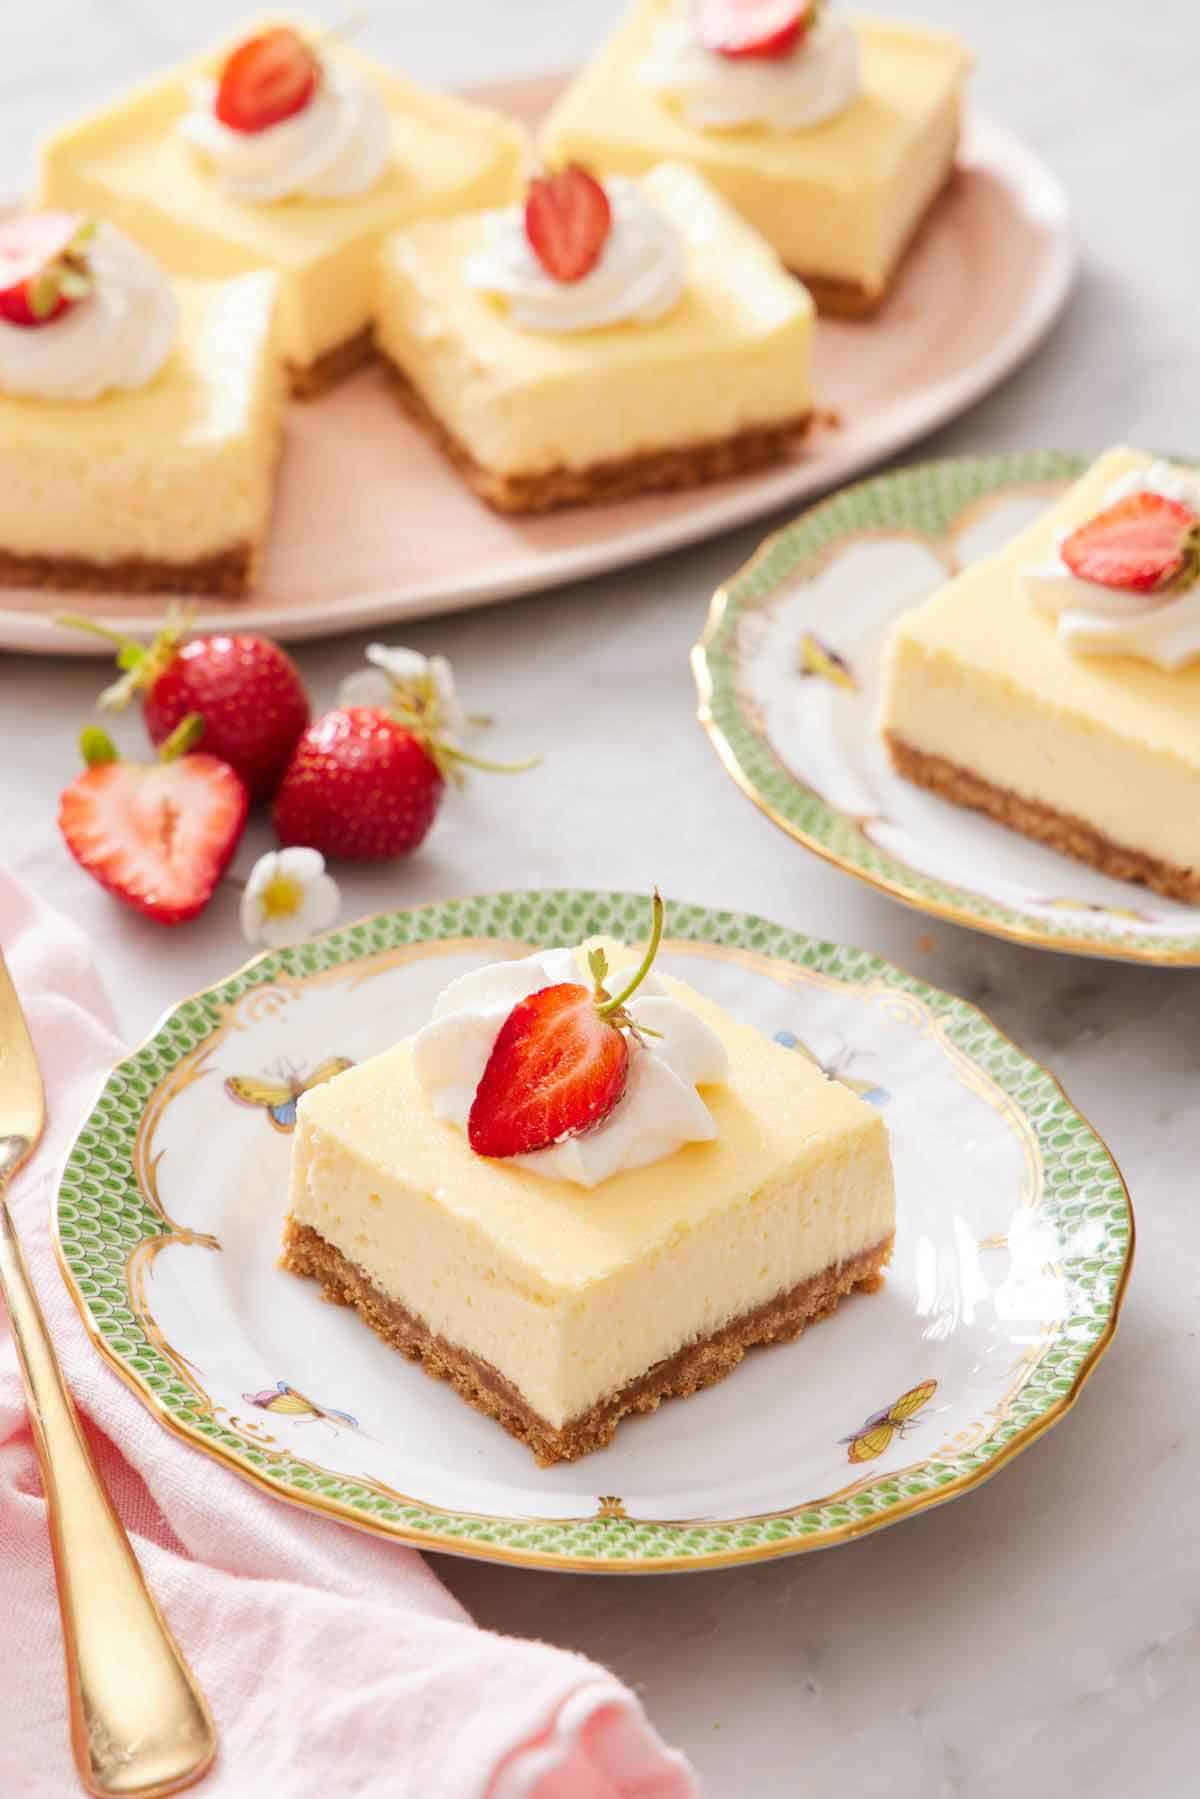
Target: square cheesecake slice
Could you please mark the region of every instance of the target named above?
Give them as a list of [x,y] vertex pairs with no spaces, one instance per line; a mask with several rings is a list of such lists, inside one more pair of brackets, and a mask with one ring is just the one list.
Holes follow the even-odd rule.
[[[832,116],[787,130],[751,120],[729,128],[696,124],[689,115],[686,95],[649,83],[647,76],[666,34],[687,34],[688,0],[634,0],[613,36],[555,104],[540,135],[540,150],[550,162],[578,159],[601,172],[638,175],[664,159],[683,161],[697,169],[777,251],[785,265],[806,283],[823,313],[868,316],[885,300],[910,245],[953,170],[960,129],[961,96],[969,66],[969,54],[957,38],[898,21],[854,17],[848,25],[857,41],[859,90]],[[766,93],[788,78],[780,62],[731,61],[692,46],[680,61],[686,79],[694,78],[696,58],[711,60],[718,95],[726,82],[759,81]],[[792,54],[798,60],[810,53],[803,41]]]
[[[60,129],[44,144],[41,167],[41,205],[102,215],[134,236],[173,273],[191,276],[225,276],[260,267],[274,268],[281,282],[281,348],[293,391],[303,397],[323,391],[371,354],[371,303],[379,244],[386,232],[412,220],[500,203],[513,193],[526,146],[524,129],[494,111],[424,87],[341,44],[308,37],[325,60],[318,91],[329,85],[378,98],[385,112],[386,160],[364,191],[307,193],[303,188],[268,200],[243,197],[180,128],[197,107],[197,92],[221,70],[233,47],[266,27],[260,19],[247,23],[230,43],[151,80],[95,113]],[[284,174],[312,157],[304,113],[260,132],[243,132],[243,154],[269,169],[277,156]]]
[[474,1154],[462,1132],[434,1111],[416,1075],[412,1038],[304,1095],[298,1110],[283,1266],[319,1281],[327,1298],[354,1306],[374,1331],[528,1445],[543,1464],[576,1458],[610,1443],[620,1417],[696,1391],[730,1373],[750,1346],[794,1337],[855,1289],[877,1288],[894,1233],[894,1193],[887,1134],[879,1113],[795,1052],[769,1040],[681,982],[661,977],[661,992],[691,1009],[717,1033],[728,1055],[728,1080],[701,1088],[716,1134],[586,1187]]
[[529,513],[723,479],[777,460],[807,427],[812,409],[810,380],[813,307],[808,294],[787,276],[770,247],[693,171],[664,164],[635,186],[681,244],[681,292],[662,315],[572,331],[528,328],[514,321],[506,301],[468,283],[463,271],[499,220],[484,213],[422,223],[392,236],[384,247],[377,304],[377,342],[399,379],[403,399],[481,497],[500,512]]
[[[161,367],[144,386],[111,390],[84,402],[6,392],[0,367],[0,585],[115,592],[164,592],[242,597],[255,581],[271,517],[282,428],[283,391],[276,333],[278,283],[271,272],[259,271],[227,280],[179,279],[171,283],[179,315],[174,344]],[[53,322],[29,337],[48,338],[60,328]]]
[[[1181,596],[1194,624],[1196,659],[1174,668],[1125,653],[1099,653],[1099,642],[1114,627],[1102,623],[1084,651],[1079,638],[1094,598],[1057,563],[1063,538],[1110,507],[1118,495],[1159,487],[1190,494],[1200,513],[1200,471],[1162,465],[1138,450],[1118,448],[1103,455],[1064,496],[998,554],[972,566],[895,623],[885,654],[882,729],[893,763],[904,777],[1121,879],[1141,882],[1172,898],[1200,903],[1200,605],[1191,591]],[[1161,633],[1170,592],[1140,596],[1131,607]],[[1062,622],[1044,603],[1048,583],[1067,583]]]

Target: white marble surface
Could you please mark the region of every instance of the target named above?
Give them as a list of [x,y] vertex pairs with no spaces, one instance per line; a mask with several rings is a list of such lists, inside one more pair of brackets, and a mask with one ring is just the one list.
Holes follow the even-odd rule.
[[[1052,1065],[1122,1161],[1140,1214],[1139,1260],[1116,1345],[1072,1416],[979,1493],[842,1551],[725,1573],[626,1582],[557,1577],[445,1561],[440,1571],[483,1623],[576,1646],[609,1662],[642,1692],[660,1729],[690,1752],[712,1797],[762,1799],[810,1793],[957,1799],[1159,1796],[1191,1791],[1200,1736],[1194,1701],[1200,1673],[1200,1451],[1190,1418],[1200,1379],[1196,1259],[1200,973],[1144,971],[1049,957],[928,923],[817,863],[774,831],[725,780],[695,723],[686,657],[712,588],[754,545],[754,529],[622,576],[408,631],[411,642],[452,655],[471,703],[500,715],[497,749],[544,746],[546,768],[518,785],[479,782],[448,807],[425,851],[410,863],[346,877],[347,914],[499,885],[661,884],[683,897],[760,911],[806,931],[863,943],[982,1003],[1008,1032]],[[979,49],[978,93],[992,111],[1027,134],[1066,179],[1079,213],[1085,272],[1070,312],[1026,371],[927,446],[931,453],[1044,444],[1087,449],[1124,437],[1167,448],[1200,449],[1192,407],[1200,278],[1191,193],[1199,148],[1200,28],[1192,0],[1161,0],[1134,13],[1112,0],[922,0],[923,10],[966,32]],[[226,892],[199,925],[170,936],[118,910],[67,860],[54,831],[55,796],[75,767],[74,737],[98,685],[95,666],[0,659],[0,855],[90,931],[127,1035],[137,1038],[165,1005],[241,959],[234,894]],[[7,181],[20,188],[36,136],[58,117],[154,66],[244,11],[235,0],[45,0],[37,7],[7,7],[0,31],[0,142]],[[601,37],[613,9],[607,0],[460,0],[438,7],[377,2],[363,36],[422,76],[463,81],[571,63]],[[361,639],[305,648],[299,659],[320,703],[359,656]],[[267,839],[258,825],[238,858],[243,868]]]

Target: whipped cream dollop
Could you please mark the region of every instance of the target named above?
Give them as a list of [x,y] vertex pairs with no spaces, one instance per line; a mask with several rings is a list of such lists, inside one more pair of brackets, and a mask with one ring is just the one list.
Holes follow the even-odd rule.
[[[1186,588],[1139,593],[1111,588],[1079,578],[1064,562],[1060,549],[1073,528],[1063,527],[1053,554],[1044,564],[1028,566],[1021,572],[1025,587],[1037,608],[1057,621],[1057,636],[1072,652],[1082,655],[1120,654],[1142,659],[1171,673],[1200,657],[1200,581]],[[1139,492],[1151,492],[1185,505],[1200,515],[1200,473],[1181,469],[1161,461],[1128,472],[1111,485],[1102,499],[1101,511]]]
[[176,130],[212,166],[230,198],[261,205],[289,198],[334,199],[359,195],[375,184],[392,157],[392,137],[389,116],[379,92],[329,55],[323,57],[320,81],[310,102],[294,116],[255,132],[238,131],[225,125],[214,113],[217,82],[203,78],[194,84],[192,109],[178,118]]
[[678,301],[686,280],[686,252],[678,230],[652,203],[635,181],[615,176],[605,183],[611,211],[611,229],[595,266],[578,281],[559,282],[543,268],[526,236],[523,208],[513,207],[486,215],[483,242],[464,262],[463,277],[474,288],[506,298],[513,322],[524,329],[549,332],[579,332],[627,322],[649,322],[666,314]]
[[815,126],[845,110],[860,94],[862,82],[859,39],[851,24],[825,4],[816,20],[792,50],[779,57],[731,57],[706,49],[696,36],[687,0],[683,0],[676,13],[659,24],[648,52],[636,71],[641,82],[676,103],[690,124],[716,131],[755,125],[786,131]]
[[[728,1074],[727,1054],[719,1037],[694,1011],[669,997],[651,972],[627,1007],[636,1022],[659,1035],[632,1043],[627,1085],[621,1099],[605,1119],[585,1133],[507,1160],[533,1173],[592,1188],[615,1174],[663,1159],[687,1143],[714,1139],[715,1123],[696,1086],[722,1082]],[[519,960],[495,963],[456,979],[438,996],[431,1020],[414,1038],[414,1069],[436,1115],[466,1131],[471,1105],[501,1027],[515,1004],[542,989],[562,982],[588,982],[575,949],[556,948]]]
[[90,402],[112,389],[137,389],[152,380],[169,357],[178,331],[178,308],[174,291],[157,262],[112,226],[100,225],[87,245],[86,255],[92,290],[52,321],[30,328],[0,320],[0,393],[57,401]]

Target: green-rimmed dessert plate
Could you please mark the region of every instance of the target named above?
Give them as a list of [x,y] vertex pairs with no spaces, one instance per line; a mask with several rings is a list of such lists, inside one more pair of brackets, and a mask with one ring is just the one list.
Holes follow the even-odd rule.
[[1131,1261],[1134,1221],[1122,1178],[1105,1146],[1045,1070],[1015,1047],[978,1010],[861,951],[811,940],[759,918],[671,903],[661,964],[852,1086],[887,1117],[898,1184],[896,1255],[881,1293],[853,1299],[797,1341],[753,1352],[725,1382],[622,1424],[611,1447],[577,1462],[540,1471],[524,1447],[277,1265],[296,1095],[334,1060],[360,1061],[422,1023],[447,980],[488,960],[601,932],[633,940],[644,930],[645,896],[551,890],[504,893],[382,914],[294,949],[269,953],[170,1011],[148,1041],[114,1069],[69,1153],[54,1219],[64,1275],[96,1345],[167,1428],[283,1499],[415,1545],[542,1568],[630,1572],[719,1567],[842,1542],[969,1491],[1066,1413],[1112,1336]]
[[840,868],[923,912],[1037,947],[1152,964],[1200,965],[1200,910],[1107,876],[901,779],[891,767],[878,730],[881,655],[890,623],[961,568],[1000,549],[1084,469],[1084,459],[1047,451],[930,462],[839,491],[778,532],[714,596],[706,629],[692,656],[702,723],[728,772],[762,811],[800,843]]

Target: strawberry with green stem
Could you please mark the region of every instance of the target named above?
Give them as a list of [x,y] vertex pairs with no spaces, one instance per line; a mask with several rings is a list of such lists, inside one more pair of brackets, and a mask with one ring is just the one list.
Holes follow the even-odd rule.
[[108,735],[97,726],[86,727],[79,742],[87,767],[61,794],[58,823],[68,849],[79,864],[107,890],[155,922],[172,926],[194,917],[208,904],[235,851],[247,818],[249,797],[245,784],[230,766],[213,755],[193,751],[205,726],[196,714],[186,717],[163,745],[157,762],[146,765],[123,762]]
[[1189,506],[1157,492],[1145,490],[1130,494],[1079,526],[1060,544],[1060,556],[1067,567],[1077,578],[1100,586],[1141,594],[1190,586],[1200,575],[1200,516]]
[[468,1118],[468,1140],[475,1153],[497,1159],[530,1153],[593,1129],[610,1115],[625,1092],[633,1044],[646,1034],[626,1008],[655,962],[662,937],[666,909],[657,888],[652,897],[652,928],[644,957],[615,996],[608,991],[608,960],[598,947],[588,954],[592,988],[577,982],[554,983],[518,1001],[501,1026],[478,1086]]
[[91,292],[92,278],[86,252],[97,228],[96,221],[73,214],[48,211],[14,216],[0,225],[0,320],[27,329],[49,325]]

